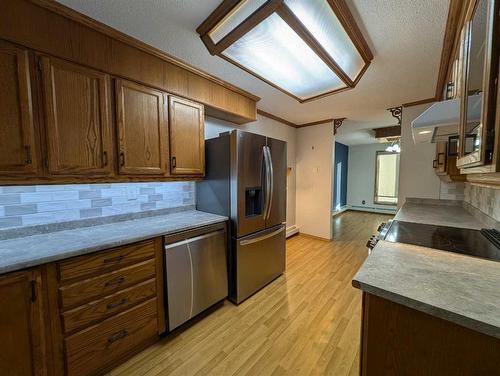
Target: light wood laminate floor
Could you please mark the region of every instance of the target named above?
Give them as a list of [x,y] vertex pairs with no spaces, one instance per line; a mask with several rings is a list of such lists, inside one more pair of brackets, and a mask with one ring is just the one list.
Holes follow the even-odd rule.
[[367,256],[366,241],[382,221],[388,220],[391,216],[356,212],[346,212],[334,218],[334,241],[328,242],[300,235],[293,237],[287,241],[286,273],[249,299],[238,306],[225,302],[203,317],[192,322],[164,338],[111,372],[112,376],[137,375],[260,375],[358,375],[361,302],[361,292],[351,286],[351,279]]

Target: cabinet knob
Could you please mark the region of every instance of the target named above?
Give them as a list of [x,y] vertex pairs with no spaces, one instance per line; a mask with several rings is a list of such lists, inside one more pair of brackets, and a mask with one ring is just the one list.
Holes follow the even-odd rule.
[[172,162],[171,163],[173,168],[176,168],[176,157],[174,156],[170,159],[172,159]]
[[122,166],[122,168],[125,164],[125,157],[123,152],[121,152],[120,155],[120,166]]
[[108,156],[106,151],[104,151],[103,154],[103,163],[104,167],[108,166]]

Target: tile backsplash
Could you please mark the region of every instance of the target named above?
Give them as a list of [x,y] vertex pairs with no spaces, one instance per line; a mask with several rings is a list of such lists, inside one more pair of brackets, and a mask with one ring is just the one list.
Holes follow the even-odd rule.
[[467,183],[465,185],[465,201],[485,214],[499,222],[500,220],[500,189],[489,188],[485,187],[477,186]]
[[439,198],[443,200],[454,200],[463,201],[465,197],[465,183],[461,182],[448,182],[440,181],[440,191]]
[[10,186],[0,187],[0,229],[39,225],[90,218],[102,217],[160,209],[195,205],[195,182],[165,182],[163,183],[125,183],[91,184],[49,185]]

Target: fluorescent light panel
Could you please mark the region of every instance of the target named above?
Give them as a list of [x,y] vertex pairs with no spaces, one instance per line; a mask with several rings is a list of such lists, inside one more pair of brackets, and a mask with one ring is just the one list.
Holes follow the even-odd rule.
[[239,4],[232,9],[208,34],[215,44],[217,43],[230,33],[234,29],[253,13],[261,6],[267,2],[267,0],[242,0]]
[[354,81],[364,67],[365,63],[362,57],[356,48],[337,17],[326,0],[285,0],[285,3],[306,28],[323,48],[335,61],[346,74]]
[[344,83],[313,51],[278,14],[272,14],[225,50],[222,54],[232,60],[297,97],[303,99],[321,94],[330,91],[347,87]]
[[[205,43],[212,53],[223,57],[296,98],[301,102],[349,87],[353,87],[369,61],[365,61],[341,23],[328,0],[284,0],[280,3],[272,3],[268,0],[241,0],[205,33],[212,40],[213,46]],[[241,35],[228,47],[219,43],[246,20],[256,19],[260,7],[260,22]],[[300,22],[289,23],[286,12],[293,14]],[[300,36],[307,32],[313,37],[306,42]],[[225,0],[226,10],[232,5],[229,1]],[[323,50],[321,55],[314,51]],[[288,20],[281,18],[280,13]],[[314,44],[314,49],[309,46]]]

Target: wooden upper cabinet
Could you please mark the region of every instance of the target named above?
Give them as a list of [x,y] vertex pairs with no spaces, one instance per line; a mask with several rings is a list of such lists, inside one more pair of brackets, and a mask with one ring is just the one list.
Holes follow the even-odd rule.
[[108,75],[57,59],[46,57],[40,57],[44,95],[45,119],[49,175],[110,175],[113,170],[112,123],[110,116],[110,79]]
[[160,91],[125,80],[117,79],[116,84],[116,95],[118,130],[119,168],[120,174],[131,175],[163,175],[167,174],[168,146],[168,134],[166,94]]
[[434,164],[435,172],[438,174],[446,174],[447,170],[447,143],[445,142],[440,142],[436,144],[436,159],[434,160]]
[[29,66],[28,51],[17,48],[5,42],[0,41],[0,144],[0,173],[8,175],[30,175],[36,172],[37,166],[37,145],[35,137]]
[[169,108],[170,150],[170,158],[171,174],[178,175],[203,175],[205,171],[204,136],[204,109],[203,105],[187,100],[172,96],[169,97]]
[[40,293],[40,274],[37,268],[35,271],[25,271],[10,274],[0,277],[0,334],[0,374],[6,376],[14,376],[40,375],[45,374],[45,367],[43,347],[42,315]]

